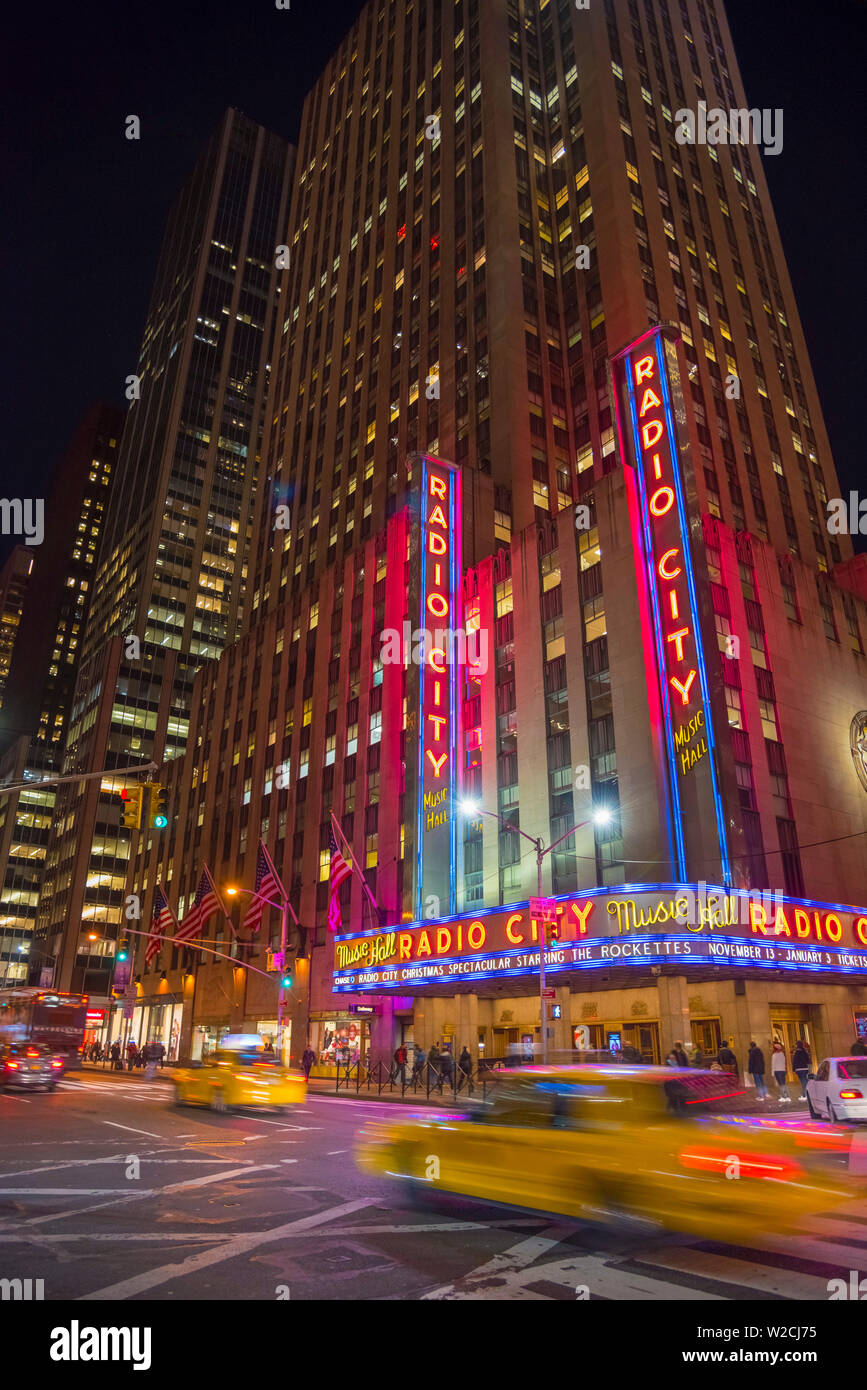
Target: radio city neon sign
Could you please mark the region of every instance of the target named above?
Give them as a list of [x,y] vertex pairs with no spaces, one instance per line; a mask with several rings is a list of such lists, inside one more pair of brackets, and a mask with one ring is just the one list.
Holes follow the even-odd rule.
[[655,328],[614,359],[615,377],[620,384],[616,400],[622,445],[631,444],[637,494],[636,550],[643,560],[649,611],[644,621],[649,678],[658,692],[653,698],[662,718],[668,785],[670,833],[674,860],[686,877],[686,820],[698,825],[697,808],[704,804],[716,825],[724,882],[731,882],[723,807],[717,779],[708,679],[698,621],[698,601],[690,548],[690,537],[672,399],[672,376],[677,370],[673,346]]
[[[432,471],[428,474],[426,530],[427,538],[425,562],[426,580],[425,617],[447,627],[452,625],[453,617],[449,583],[450,565],[450,527],[443,508],[449,504],[449,483],[446,478]],[[443,779],[444,768],[450,757],[450,713],[448,693],[447,651],[442,647],[432,645],[425,655],[425,671],[431,696],[431,706],[427,712],[424,732],[424,755],[430,772],[437,782]]]
[[701,696],[696,688],[697,660],[684,568],[684,557],[681,543],[663,548],[665,532],[662,523],[676,507],[674,486],[672,451],[667,437],[658,377],[659,367],[654,354],[646,354],[634,363],[634,379],[638,400],[637,413],[647,494],[647,508],[652,519],[651,534],[655,542],[654,567],[663,625],[665,670],[673,704],[678,711],[691,710]]
[[[551,944],[554,950],[599,940],[614,940],[646,935],[714,937],[745,941],[758,938],[796,946],[834,945],[859,951],[867,949],[867,913],[863,909],[790,898],[781,894],[735,893],[703,884],[670,886],[660,891],[638,886],[619,890],[595,890],[556,901],[557,939]],[[529,904],[516,904],[434,922],[418,922],[380,932],[351,936],[335,941],[334,974],[457,960],[496,951],[507,953],[540,948],[543,924],[532,915]],[[858,961],[867,964],[867,955]]]
[[435,915],[457,908],[457,821],[452,811],[459,792],[459,685],[461,648],[448,637],[461,627],[459,612],[461,559],[460,498],[460,473],[452,463],[422,455],[419,482],[420,523],[418,609],[418,626],[424,634],[418,680],[418,764],[416,784],[414,915],[420,919],[429,900],[440,904]]

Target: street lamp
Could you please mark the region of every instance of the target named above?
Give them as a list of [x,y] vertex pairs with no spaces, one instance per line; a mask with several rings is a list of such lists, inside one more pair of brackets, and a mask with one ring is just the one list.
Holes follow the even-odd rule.
[[[612,814],[608,807],[600,807],[587,819],[573,826],[550,845],[546,846],[542,838],[533,836],[508,821],[499,813],[488,810],[471,801],[462,801],[458,807],[467,818],[476,818],[484,814],[497,820],[502,828],[521,836],[532,844],[536,853],[537,871],[537,890],[539,899],[543,896],[542,871],[544,859],[564,841],[588,824],[604,825],[610,822]],[[547,1064],[547,1013],[545,989],[545,944],[544,929],[541,934],[539,979],[540,997],[540,1010],[542,1033],[542,1063]]]
[[255,891],[228,885],[226,892],[228,896],[233,897],[240,893],[256,898],[263,903],[280,911],[281,917],[281,971],[278,998],[277,1037],[277,1056],[283,1061],[283,1021],[285,988],[291,987],[291,980],[287,983],[287,976],[285,970],[285,958],[287,942],[287,912],[291,914],[293,921],[300,932],[300,923],[286,895],[279,903]]

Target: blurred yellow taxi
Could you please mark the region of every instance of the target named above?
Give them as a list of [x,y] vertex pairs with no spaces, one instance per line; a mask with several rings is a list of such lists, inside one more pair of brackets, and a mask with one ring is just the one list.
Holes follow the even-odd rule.
[[502,1073],[488,1100],[471,1112],[367,1123],[359,1135],[355,1158],[364,1172],[401,1179],[418,1200],[442,1191],[524,1209],[596,1221],[638,1217],[665,1228],[712,1238],[739,1239],[758,1229],[784,1231],[807,1215],[864,1194],[848,1173],[848,1140],[822,1148],[810,1142],[814,1126],[789,1121],[778,1130],[742,1114],[745,1095],[734,1075],[667,1068],[591,1065],[565,1068],[530,1067]]
[[219,1113],[245,1107],[265,1107],[288,1110],[306,1100],[307,1083],[303,1073],[283,1066],[275,1054],[261,1046],[257,1035],[236,1035],[224,1039],[219,1049],[203,1063],[176,1071],[172,1077],[175,1087],[175,1100],[178,1105],[204,1105]]

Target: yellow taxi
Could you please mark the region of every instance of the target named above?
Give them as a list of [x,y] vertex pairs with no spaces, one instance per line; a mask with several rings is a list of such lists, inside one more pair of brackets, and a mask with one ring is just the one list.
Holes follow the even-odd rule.
[[258,1035],[231,1035],[222,1040],[221,1046],[202,1063],[176,1071],[172,1077],[175,1087],[175,1102],[179,1105],[204,1105],[219,1113],[225,1113],[236,1108],[263,1107],[288,1110],[306,1100],[307,1084],[304,1073],[283,1066],[274,1052],[264,1048]]
[[808,1215],[863,1194],[848,1172],[848,1137],[841,1133],[839,1145],[821,1147],[812,1143],[814,1126],[788,1121],[778,1130],[744,1115],[744,1093],[733,1075],[672,1068],[588,1065],[568,1068],[531,1067],[503,1073],[486,1101],[471,1112],[369,1122],[358,1136],[356,1159],[363,1172],[401,1180],[417,1200],[442,1191],[520,1208],[595,1221],[639,1217],[660,1227],[712,1238],[739,1239],[758,1229],[784,1231]]

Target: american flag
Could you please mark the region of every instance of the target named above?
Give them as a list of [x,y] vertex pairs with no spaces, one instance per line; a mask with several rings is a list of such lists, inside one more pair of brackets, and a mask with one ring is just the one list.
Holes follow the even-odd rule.
[[340,850],[332,827],[330,834],[330,894],[328,910],[328,927],[333,932],[339,931],[342,924],[340,904],[338,895],[340,886],[351,875],[352,870]]
[[176,934],[178,940],[187,941],[201,934],[203,927],[210,916],[217,910],[224,910],[214,889],[207,870],[203,869],[193,903]]
[[152,910],[151,928],[147,941],[145,956],[145,961],[148,966],[158,955],[162,945],[162,939],[170,928],[176,926],[176,921],[166,898],[159,884],[157,884],[154,895]]
[[243,920],[243,927],[249,928],[250,932],[258,932],[267,905],[262,898],[273,898],[276,893],[280,897],[285,897],[281,883],[271,862],[270,857],[260,840],[258,849],[255,878],[255,892],[262,896],[252,898],[249,908]]

